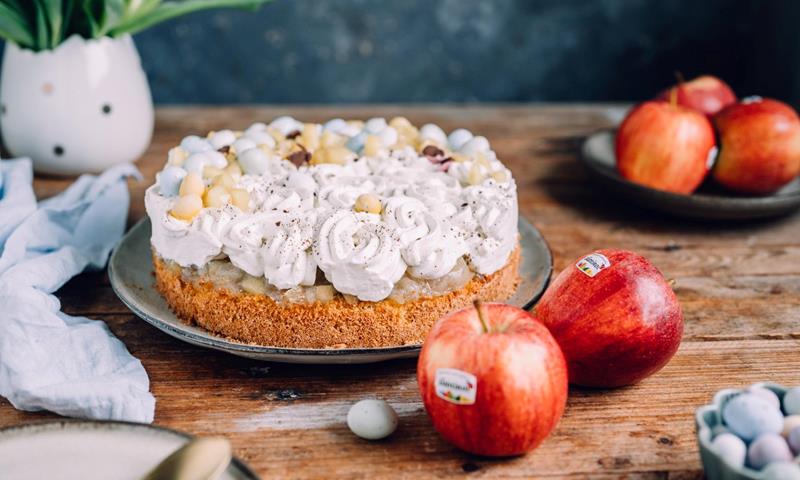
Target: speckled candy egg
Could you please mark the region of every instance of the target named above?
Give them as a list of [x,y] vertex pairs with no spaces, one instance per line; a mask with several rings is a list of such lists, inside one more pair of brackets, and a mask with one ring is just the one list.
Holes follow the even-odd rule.
[[229,146],[236,140],[236,136],[233,131],[229,130],[222,130],[215,133],[208,139],[214,149],[217,150],[225,146]]
[[738,437],[730,433],[722,433],[714,438],[712,442],[712,449],[725,461],[732,466],[739,467],[743,466],[746,458],[747,448],[744,442]]
[[724,407],[722,413],[723,420],[729,429],[745,441],[749,441],[764,433],[779,434],[783,428],[783,417],[780,411],[773,406],[769,401],[751,393],[742,393],[729,401]]
[[398,417],[396,413],[388,403],[382,400],[374,399],[366,399],[358,402],[351,407],[347,416],[347,425],[354,434],[361,438],[369,440],[376,440],[384,438],[392,434],[395,430],[398,424]]
[[771,390],[763,386],[759,385],[752,385],[746,389],[746,392],[754,394],[762,398],[767,401],[775,407],[773,408],[780,410],[781,406],[781,402],[779,397]]
[[796,455],[800,455],[800,427],[796,427],[791,430],[788,435],[787,438],[788,443],[792,450]]
[[795,387],[786,392],[783,398],[783,404],[784,412],[788,415],[800,415],[800,387]]
[[800,465],[793,462],[776,462],[768,465],[763,472],[763,478],[770,480],[800,480]]
[[456,150],[460,150],[463,145],[473,138],[473,134],[469,130],[463,129],[457,129],[450,133],[447,139],[449,145],[451,149]]
[[788,437],[790,432],[796,428],[800,427],[800,415],[792,415],[784,417],[784,421],[782,433],[783,437]]
[[747,460],[749,465],[753,468],[759,470],[774,462],[788,462],[792,460],[793,456],[786,441],[782,436],[772,433],[766,433],[759,436],[750,444],[747,454]]
[[180,146],[181,148],[190,154],[203,152],[213,150],[213,148],[208,140],[195,135],[191,135],[182,139]]
[[174,166],[169,166],[157,174],[156,177],[160,194],[167,197],[177,196],[181,182],[187,174],[186,170],[180,167]]
[[241,168],[246,174],[255,175],[260,175],[265,173],[268,168],[268,159],[266,154],[259,148],[251,148],[241,153],[238,158]]

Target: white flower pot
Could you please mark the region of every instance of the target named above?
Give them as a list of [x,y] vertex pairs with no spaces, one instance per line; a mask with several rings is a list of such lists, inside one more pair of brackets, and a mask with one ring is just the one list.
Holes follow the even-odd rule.
[[13,156],[30,156],[37,172],[67,175],[101,171],[115,164],[137,160],[150,143],[154,121],[152,100],[148,84],[132,39],[127,36],[86,40],[78,36],[72,36],[54,50],[34,52],[7,42],[0,77],[0,128],[5,146]]

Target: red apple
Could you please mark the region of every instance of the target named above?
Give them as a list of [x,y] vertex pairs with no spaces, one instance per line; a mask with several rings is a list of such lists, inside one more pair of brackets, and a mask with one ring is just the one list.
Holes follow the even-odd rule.
[[561,347],[567,360],[570,382],[577,385],[595,387],[615,387],[633,384],[658,371],[672,358],[679,346],[683,330],[683,317],[680,305],[674,293],[657,268],[641,255],[625,250],[600,250],[581,258],[561,272],[536,306],[534,313],[549,329]]
[[725,82],[718,78],[710,75],[704,75],[687,82],[681,82],[661,92],[656,98],[660,100],[670,101],[674,94],[677,104],[699,111],[709,116],[714,115],[728,105],[736,102],[737,98],[732,90]]
[[475,307],[462,310],[442,318],[436,323],[426,339],[418,361],[417,378],[423,402],[436,430],[448,441],[466,452],[488,456],[509,456],[522,454],[538,446],[552,431],[564,412],[568,388],[566,364],[560,348],[546,328],[529,313],[513,306],[495,303],[483,304],[477,303]]
[[630,181],[656,189],[685,194],[691,193],[702,183],[708,172],[716,151],[713,127],[705,116],[694,110],[665,102],[649,101],[639,105],[629,113],[619,128],[616,138],[616,153],[617,169],[622,176]]
[[771,193],[793,180],[800,172],[800,119],[793,108],[779,101],[754,97],[728,107],[715,116],[714,120],[719,132],[721,151],[712,175],[717,182],[735,191],[754,194],[766,194]]

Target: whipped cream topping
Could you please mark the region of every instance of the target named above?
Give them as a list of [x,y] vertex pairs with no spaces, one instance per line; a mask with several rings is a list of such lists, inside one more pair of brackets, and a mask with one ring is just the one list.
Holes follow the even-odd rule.
[[[314,285],[319,272],[339,291],[365,301],[379,301],[387,298],[403,276],[432,280],[446,276],[463,257],[473,272],[487,276],[504,266],[517,243],[517,188],[509,171],[498,161],[487,140],[460,128],[447,136],[439,127],[429,124],[418,130],[406,122],[371,119],[365,123],[335,119],[323,125],[304,124],[286,116],[267,124],[254,124],[243,132],[222,131],[205,138],[190,136],[170,152],[168,164],[146,193],[145,204],[153,225],[151,242],[157,254],[184,267],[203,267],[209,262],[227,257],[234,266],[280,289]],[[185,175],[180,169],[202,175],[205,183],[204,206],[191,220],[177,218],[171,213],[180,199],[178,186]],[[216,204],[209,198],[216,185],[246,193],[246,204]],[[378,202],[380,212],[356,211],[359,198],[366,195]],[[220,176],[232,164],[237,167],[229,178]],[[314,139],[320,137],[333,148],[314,144]],[[201,160],[188,160],[202,154]]]

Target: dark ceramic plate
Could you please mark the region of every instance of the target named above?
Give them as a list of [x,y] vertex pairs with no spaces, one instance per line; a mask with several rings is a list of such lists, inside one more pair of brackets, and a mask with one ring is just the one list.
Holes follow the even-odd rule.
[[631,182],[621,177],[615,168],[616,162],[614,150],[614,131],[603,131],[590,136],[584,141],[581,157],[593,178],[610,191],[650,208],[678,216],[702,219],[727,220],[740,220],[771,217],[788,213],[800,207],[800,177],[773,194],[768,196],[736,196],[707,180],[694,194],[687,195],[657,190]]
[[[166,302],[155,289],[150,246],[151,225],[149,219],[144,219],[135,225],[122,239],[115,249],[109,263],[109,278],[113,289],[122,302],[137,315],[157,328],[178,339],[199,346],[227,352],[236,355],[260,360],[290,363],[323,364],[368,363],[400,358],[412,358],[418,355],[421,345],[404,345],[382,348],[309,349],[284,348],[244,343],[216,335],[197,326],[184,323],[173,314]],[[522,254],[519,270],[521,281],[516,293],[507,303],[529,309],[543,293],[549,282],[552,270],[552,256],[547,244],[537,229],[524,219],[519,218],[519,229]]]

